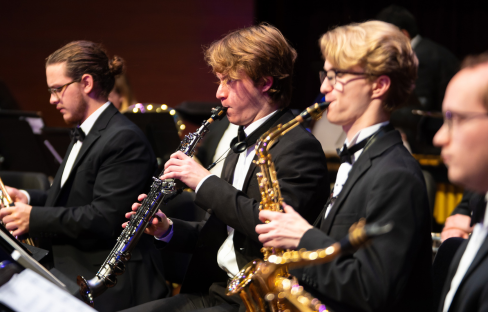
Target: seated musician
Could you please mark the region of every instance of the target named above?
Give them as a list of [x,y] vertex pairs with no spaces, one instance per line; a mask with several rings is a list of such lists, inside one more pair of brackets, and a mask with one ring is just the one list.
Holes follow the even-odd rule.
[[[216,96],[227,109],[227,116],[230,122],[239,126],[239,140],[246,140],[247,148],[240,154],[231,150],[225,160],[221,179],[213,175],[182,152],[176,152],[165,165],[165,171],[161,179],[174,178],[179,179],[196,191],[195,203],[207,212],[204,221],[196,223],[174,219],[170,221],[160,212],[161,222],[156,217],[145,232],[155,236],[171,249],[193,254],[179,295],[145,304],[127,311],[237,311],[242,302],[239,296],[228,297],[225,293],[228,279],[234,277],[245,264],[256,258],[262,258],[261,245],[254,228],[260,222],[258,216],[261,197],[256,176],[260,169],[251,161],[255,158],[254,146],[259,136],[275,125],[289,121],[294,117],[286,107],[290,103],[291,91],[291,81],[296,52],[277,29],[264,24],[235,31],[215,42],[205,51],[205,58],[220,82]],[[299,125],[279,140],[270,150],[275,163],[283,197],[297,207],[297,211],[310,221],[316,217],[325,203],[329,187],[325,156],[318,141],[304,128]],[[139,208],[135,203],[133,210]]]
[[453,77],[447,88],[443,103],[444,124],[434,137],[434,144],[443,148],[441,154],[444,162],[448,168],[448,177],[451,182],[462,186],[471,192],[468,208],[473,212],[471,217],[474,227],[471,236],[461,244],[453,258],[442,292],[437,312],[488,311],[488,221],[486,211],[486,201],[488,189],[488,150],[487,146],[488,132],[488,53],[479,56],[467,58],[462,65],[463,69]]
[[301,285],[334,311],[430,311],[431,286],[430,281],[431,252],[430,213],[424,180],[420,167],[403,145],[399,132],[393,129],[389,123],[390,112],[401,106],[411,91],[417,74],[417,60],[406,37],[393,25],[378,21],[370,21],[338,27],[324,34],[319,42],[325,61],[321,88],[326,100],[331,102],[327,112],[329,122],[342,126],[347,136],[341,152],[341,163],[331,198],[313,225],[296,213],[292,205],[284,205],[286,213],[260,211],[260,219],[272,221],[255,227],[261,242],[266,246],[313,250],[326,247],[345,237],[351,225],[363,218],[369,223],[381,223],[394,222],[394,228],[390,232],[373,240],[370,245],[351,254],[345,254],[328,263],[292,270],[291,274],[297,277]]
[[[74,283],[78,274],[89,278],[94,277],[114,246],[121,231],[120,225],[123,221],[126,210],[150,182],[151,177],[157,168],[156,160],[149,143],[140,129],[117,111],[107,97],[114,84],[115,76],[122,71],[123,61],[117,57],[110,59],[100,45],[89,41],[76,41],[67,44],[50,55],[46,62],[47,85],[51,94],[50,103],[56,106],[66,123],[76,127],[77,132],[68,148],[68,152],[55,177],[51,188],[46,192],[32,190],[25,193],[13,188],[7,189],[15,203],[15,207],[1,210],[0,217],[14,235],[29,233],[32,237],[41,239],[41,246],[51,251],[54,267]],[[96,299],[95,306],[98,311],[114,311],[166,296],[169,292],[160,266],[161,256],[150,239],[143,239],[134,251],[123,275],[117,277],[117,285]]]

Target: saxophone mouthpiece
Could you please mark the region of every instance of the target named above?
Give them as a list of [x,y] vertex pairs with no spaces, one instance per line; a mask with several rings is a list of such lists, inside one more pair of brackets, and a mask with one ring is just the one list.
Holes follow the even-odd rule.
[[227,107],[219,106],[217,107],[212,109],[211,113],[212,113],[211,117],[206,121],[209,123],[211,123],[216,120],[220,120],[225,116],[227,109]]
[[320,103],[315,103],[314,105],[310,106],[296,117],[297,121],[302,122],[310,118],[317,120],[321,118],[322,117],[322,113],[327,109],[330,104],[330,102],[322,102]]

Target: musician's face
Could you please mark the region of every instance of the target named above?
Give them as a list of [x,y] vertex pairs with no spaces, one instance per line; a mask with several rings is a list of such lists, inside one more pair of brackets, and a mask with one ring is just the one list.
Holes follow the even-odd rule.
[[221,102],[223,106],[228,108],[227,112],[227,116],[230,122],[236,125],[246,126],[268,114],[267,105],[269,98],[265,92],[270,88],[263,85],[256,86],[254,82],[250,79],[248,75],[241,71],[239,80],[226,80],[226,76],[217,73],[217,77],[220,81],[216,96]]
[[[342,126],[346,132],[354,125],[360,123],[369,116],[366,113],[370,106],[372,88],[371,83],[367,81],[367,76],[348,74],[337,74],[335,84],[333,86],[327,77],[322,84],[320,90],[325,96],[325,100],[331,103],[327,111],[327,118],[331,123]],[[356,73],[361,73],[365,70],[358,66],[349,69],[337,68],[327,61],[325,61],[324,68],[325,71],[338,70],[345,70]]]
[[[74,83],[67,85],[56,92],[51,93],[50,102],[52,105],[56,105],[56,109],[58,109],[63,116],[63,118],[68,125],[77,125],[86,119],[87,111],[87,104],[83,97],[80,82],[74,82]],[[47,84],[49,88],[58,88],[73,81],[73,80],[65,75],[66,69],[66,65],[64,62],[47,66],[46,70]]]
[[472,68],[464,69],[452,79],[447,88],[443,103],[443,113],[447,114],[443,125],[434,137],[434,145],[442,147],[442,158],[448,169],[448,176],[451,182],[458,184],[475,191],[483,193],[488,192],[488,113],[486,108],[483,104],[483,97],[486,93],[488,77],[488,64]]

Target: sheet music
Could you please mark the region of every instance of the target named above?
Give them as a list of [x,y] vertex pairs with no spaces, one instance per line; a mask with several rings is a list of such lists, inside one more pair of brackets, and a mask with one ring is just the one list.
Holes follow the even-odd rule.
[[92,312],[96,311],[83,302],[77,299],[32,271],[27,268],[19,274],[14,275],[9,282],[0,287],[0,302],[14,310],[20,312],[63,312],[67,311],[88,312]]

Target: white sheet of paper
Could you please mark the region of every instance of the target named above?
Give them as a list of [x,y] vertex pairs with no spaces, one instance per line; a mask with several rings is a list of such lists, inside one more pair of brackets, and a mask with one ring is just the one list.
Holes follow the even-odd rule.
[[27,268],[19,274],[14,275],[10,280],[0,288],[0,302],[14,310],[20,312],[63,312],[67,311],[88,312],[96,311],[84,303],[32,271]]

